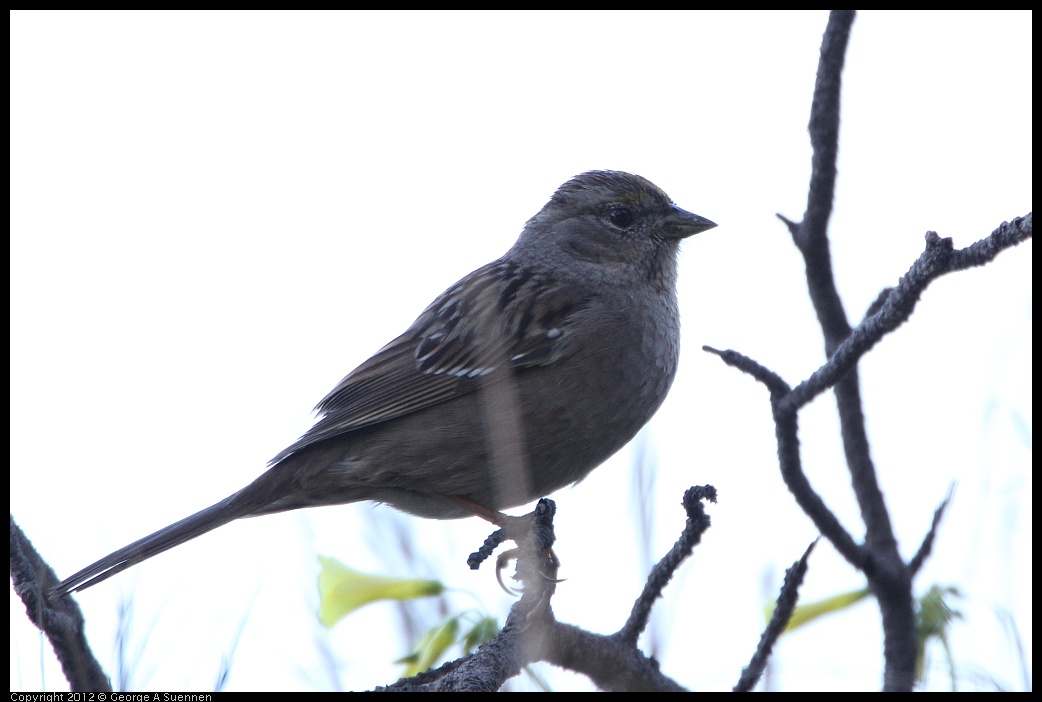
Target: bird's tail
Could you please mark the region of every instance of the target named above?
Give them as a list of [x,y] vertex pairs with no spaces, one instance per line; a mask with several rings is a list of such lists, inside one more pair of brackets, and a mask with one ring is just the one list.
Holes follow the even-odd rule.
[[239,518],[254,513],[247,501],[241,499],[244,490],[116,551],[69,577],[53,588],[50,593],[61,596],[74,591],[79,591],[103,581],[132,566]]

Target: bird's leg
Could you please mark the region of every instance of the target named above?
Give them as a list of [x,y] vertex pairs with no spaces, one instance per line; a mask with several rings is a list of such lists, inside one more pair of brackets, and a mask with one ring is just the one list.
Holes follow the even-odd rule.
[[446,500],[451,501],[472,514],[485,520],[501,528],[506,529],[511,520],[520,519],[522,517],[515,517],[487,507],[470,499],[458,496],[443,496]]
[[[465,498],[453,496],[445,497],[473,514],[501,527],[487,538],[481,548],[467,559],[471,569],[477,569],[483,561],[487,559],[503,541],[510,540],[520,545],[522,539],[532,533],[538,519],[546,517],[542,501],[535,511],[521,516],[507,515]],[[517,595],[517,591],[505,584],[502,577],[502,572],[511,560],[516,560],[520,552],[520,548],[512,548],[497,556],[497,579],[504,591]],[[560,562],[553,550],[551,536],[549,544],[544,548],[546,561],[551,572],[556,573]],[[540,568],[539,575],[553,582],[560,581],[550,577]]]
[[[516,540],[519,535],[516,527],[517,521],[524,518],[511,516],[484,506],[466,498],[454,496],[446,496],[447,499],[462,507],[473,514],[500,527],[487,538],[479,550],[471,554],[468,560],[468,564],[471,568],[476,570],[494,551],[504,540]],[[497,580],[504,591],[515,596],[520,593],[503,582],[502,572],[510,560],[516,559],[519,549],[513,548],[500,554],[497,558],[496,574]]]

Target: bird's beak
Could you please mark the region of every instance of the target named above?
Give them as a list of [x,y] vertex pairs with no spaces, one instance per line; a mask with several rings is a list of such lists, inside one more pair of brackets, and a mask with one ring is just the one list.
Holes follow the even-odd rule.
[[674,205],[670,213],[663,219],[661,230],[664,236],[671,239],[682,239],[715,227],[717,224],[705,218],[682,209]]

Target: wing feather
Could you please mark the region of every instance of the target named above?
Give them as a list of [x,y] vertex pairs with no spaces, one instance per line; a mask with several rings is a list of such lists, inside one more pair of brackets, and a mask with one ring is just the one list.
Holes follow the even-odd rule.
[[566,354],[572,316],[592,299],[575,287],[559,283],[551,285],[546,277],[501,260],[475,271],[437,298],[409,329],[347,375],[315,408],[320,417],[312,429],[271,461],[272,466],[308,446],[366,427],[416,412],[476,390],[480,377],[508,368],[532,367],[549,364]]

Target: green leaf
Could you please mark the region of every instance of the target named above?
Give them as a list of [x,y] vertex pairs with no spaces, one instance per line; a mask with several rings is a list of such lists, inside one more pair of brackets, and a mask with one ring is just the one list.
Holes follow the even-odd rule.
[[956,675],[954,659],[948,638],[952,622],[963,617],[962,613],[949,605],[949,600],[961,598],[961,594],[957,588],[934,585],[919,599],[917,606],[917,646],[916,673],[918,682],[925,682],[926,647],[932,639],[936,639],[942,646],[948,666],[951,688],[955,692],[956,684]]
[[456,640],[459,630],[459,620],[458,616],[453,616],[426,632],[414,648],[411,653],[395,662],[407,664],[402,677],[410,677],[429,669]]
[[[837,595],[813,602],[797,605],[791,618],[784,631],[789,632],[814,620],[823,616],[849,608],[869,595],[869,589],[864,588]],[[776,605],[772,601],[765,610],[766,620],[769,621]]]
[[464,654],[468,654],[483,644],[492,639],[498,634],[499,630],[498,622],[492,617],[486,616],[479,619],[463,636],[463,650]]

